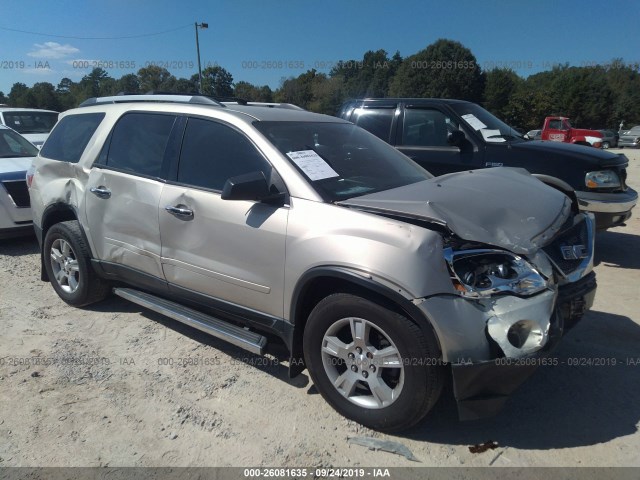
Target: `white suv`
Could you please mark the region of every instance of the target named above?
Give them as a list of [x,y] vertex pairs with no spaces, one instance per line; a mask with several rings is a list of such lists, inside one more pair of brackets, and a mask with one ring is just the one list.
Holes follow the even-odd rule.
[[42,247],[42,274],[65,302],[80,307],[115,294],[261,355],[271,342],[283,342],[291,353],[290,374],[295,375],[306,367],[322,396],[341,414],[373,428],[392,431],[409,427],[424,417],[439,397],[447,368],[451,369],[461,418],[476,418],[496,412],[511,391],[529,376],[562,335],[565,322],[577,320],[592,304],[595,289],[592,216],[572,211],[572,200],[521,170],[499,168],[457,173],[435,178],[391,146],[350,122],[301,110],[244,105],[226,106],[199,96],[122,96],[91,100],[75,110],[65,112],[35,161],[30,192],[36,232]]
[[43,145],[51,130],[58,120],[59,113],[54,111],[49,110],[25,108],[20,108],[0,107],[0,123],[8,126],[22,135],[39,148]]

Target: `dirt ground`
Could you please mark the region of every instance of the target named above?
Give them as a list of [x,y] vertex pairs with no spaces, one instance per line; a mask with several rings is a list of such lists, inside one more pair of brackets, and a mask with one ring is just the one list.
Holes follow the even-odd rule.
[[[61,301],[49,284],[39,281],[38,247],[35,238],[0,241],[0,466],[385,466],[640,466],[640,208],[636,208],[628,225],[597,235],[596,258],[599,288],[593,309],[563,340],[556,353],[560,365],[540,368],[516,393],[497,417],[482,421],[458,423],[450,395],[445,395],[425,422],[403,435],[386,435],[371,431],[341,417],[325,403],[305,374],[289,381],[286,365],[273,356],[257,357],[115,297],[85,310],[71,308]],[[397,441],[409,448],[421,463],[411,462],[405,457],[348,443],[355,435]],[[640,188],[640,151],[626,151],[630,164],[628,184]],[[490,440],[498,443],[498,448],[474,454],[467,447]]]

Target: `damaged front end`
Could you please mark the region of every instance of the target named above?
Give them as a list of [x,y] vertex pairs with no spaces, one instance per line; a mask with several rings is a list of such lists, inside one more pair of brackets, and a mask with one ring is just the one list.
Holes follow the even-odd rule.
[[517,255],[509,251],[466,244],[452,244],[444,250],[444,257],[457,295],[436,295],[416,302],[429,318],[444,319],[433,326],[441,341],[444,360],[451,364],[454,388],[460,420],[468,420],[491,416],[501,409],[508,396],[532,374],[538,366],[555,364],[548,356],[568,326],[572,326],[593,304],[596,286],[593,269],[593,250],[594,223],[592,214],[579,214],[568,219],[560,230],[537,251],[526,255]]

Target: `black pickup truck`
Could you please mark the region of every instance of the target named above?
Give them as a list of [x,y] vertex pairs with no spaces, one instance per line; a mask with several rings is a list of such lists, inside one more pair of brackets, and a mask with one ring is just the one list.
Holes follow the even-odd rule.
[[436,176],[458,171],[500,166],[525,168],[544,182],[562,191],[574,199],[579,209],[594,213],[597,228],[601,230],[621,225],[631,216],[631,211],[637,202],[637,193],[626,185],[626,169],[628,162],[627,156],[589,147],[549,141],[529,140],[512,128],[478,105],[467,101],[440,99],[385,98],[352,100],[342,105],[338,116],[362,127],[394,146]]

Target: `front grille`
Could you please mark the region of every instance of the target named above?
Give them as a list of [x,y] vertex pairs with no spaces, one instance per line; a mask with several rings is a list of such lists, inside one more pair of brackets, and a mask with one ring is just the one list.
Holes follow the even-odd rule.
[[622,168],[619,173],[621,181],[621,187],[623,191],[626,191],[627,189],[626,181],[627,177],[627,172],[626,168]]
[[17,180],[13,181],[5,181],[1,183],[5,189],[10,196],[17,207],[30,207],[30,199],[28,189],[25,180]]
[[566,259],[563,255],[563,247],[572,247],[582,245],[586,249],[589,243],[587,222],[583,219],[555,237],[553,242],[543,248],[545,252],[555,264],[565,275],[571,273],[581,265],[583,258],[571,259]]

